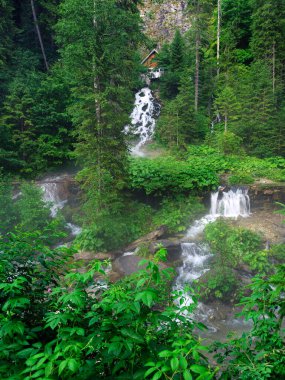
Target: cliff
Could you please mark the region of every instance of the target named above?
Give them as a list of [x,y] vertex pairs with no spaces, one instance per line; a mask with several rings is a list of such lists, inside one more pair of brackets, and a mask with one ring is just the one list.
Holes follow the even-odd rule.
[[187,8],[187,1],[183,0],[179,1],[175,0],[145,0],[143,6],[140,7],[141,16],[144,22],[144,30],[147,36],[154,40],[158,45],[159,48],[162,43],[171,41],[174,35],[176,29],[178,29],[184,34],[191,26],[190,15],[186,8]]

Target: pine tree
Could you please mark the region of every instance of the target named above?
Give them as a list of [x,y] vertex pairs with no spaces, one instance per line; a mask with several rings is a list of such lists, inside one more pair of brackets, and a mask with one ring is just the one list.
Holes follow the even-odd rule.
[[179,30],[176,30],[173,40],[170,46],[170,66],[173,71],[179,71],[183,69],[185,61],[185,54],[184,50],[185,50],[183,38]]
[[201,56],[202,48],[207,40],[208,43],[208,38],[207,34],[209,21],[210,21],[212,6],[212,2],[209,0],[193,0],[189,2],[189,8],[190,12],[193,12],[193,25],[192,27],[194,36],[195,46],[195,91],[194,104],[195,112],[197,112],[199,107],[200,89],[200,83],[201,75],[200,77]]
[[271,66],[272,80],[272,90],[274,94],[276,91],[277,80],[281,78],[281,73],[284,69],[285,55],[285,28],[284,24],[285,14],[285,4],[283,0],[270,0],[265,2],[261,0],[252,0],[253,15],[252,16],[252,32],[251,47],[255,60],[264,60],[266,64]]
[[228,86],[224,86],[219,92],[217,97],[215,100],[215,107],[219,115],[221,115],[224,119],[224,128],[225,132],[227,132],[229,124],[237,119],[240,112],[239,107],[240,106],[239,102],[238,102],[233,89],[232,88]]
[[86,211],[90,216],[91,220],[106,211],[115,212],[118,198],[118,193],[124,183],[127,152],[126,145],[122,131],[124,126],[129,121],[128,116],[132,103],[132,87],[138,75],[136,58],[135,54],[138,42],[142,40],[139,15],[132,3],[112,0],[90,0],[83,2],[79,0],[63,0],[60,9],[60,20],[57,26],[58,42],[61,46],[61,55],[65,70],[73,95],[73,102],[69,109],[73,122],[76,127],[76,155],[78,160],[84,164],[84,169],[79,176],[85,190],[88,201]]

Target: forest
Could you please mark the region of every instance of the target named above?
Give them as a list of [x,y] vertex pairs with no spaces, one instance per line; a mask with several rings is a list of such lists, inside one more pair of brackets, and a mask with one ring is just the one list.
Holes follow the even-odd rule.
[[[68,380],[109,379],[136,380],[285,379],[285,58],[285,0],[0,0],[0,378],[14,380]],[[150,24],[162,34],[159,40],[148,29]]]

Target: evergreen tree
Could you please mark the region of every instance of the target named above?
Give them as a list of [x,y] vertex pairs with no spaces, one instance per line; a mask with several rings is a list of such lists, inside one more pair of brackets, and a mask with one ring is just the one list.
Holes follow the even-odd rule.
[[173,72],[174,71],[178,71],[178,72],[183,69],[184,65],[185,58],[184,47],[184,43],[183,39],[179,30],[176,30],[173,40],[170,46],[170,66]]
[[224,119],[224,127],[225,133],[228,129],[228,124],[237,119],[240,112],[239,107],[240,105],[232,88],[228,86],[223,86],[223,88],[218,92],[218,96],[215,100],[215,108],[217,111],[218,115],[221,115]]
[[285,4],[283,0],[270,0],[265,2],[261,0],[251,0],[253,10],[252,21],[252,32],[251,47],[255,60],[263,60],[271,67],[272,79],[272,89],[275,94],[276,91],[277,81],[281,79],[281,73],[284,69],[285,57],[285,26],[284,22],[285,16]]
[[86,216],[88,223],[106,215],[116,214],[121,206],[118,195],[124,183],[127,153],[126,145],[122,131],[124,126],[129,120],[129,114],[133,100],[133,95],[131,90],[138,75],[138,66],[135,54],[138,42],[142,40],[139,14],[130,2],[90,0],[83,2],[79,0],[64,0],[60,8],[60,20],[57,26],[58,41],[61,46],[61,56],[73,96],[73,102],[69,108],[73,122],[76,127],[76,158],[85,165],[79,176],[87,196]]

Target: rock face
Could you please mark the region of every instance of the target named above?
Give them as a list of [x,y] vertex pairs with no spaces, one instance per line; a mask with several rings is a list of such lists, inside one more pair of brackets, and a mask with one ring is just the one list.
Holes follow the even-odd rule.
[[183,0],[179,1],[175,0],[145,0],[143,5],[140,7],[140,11],[144,24],[144,30],[147,36],[154,40],[158,45],[159,48],[162,43],[171,41],[174,35],[176,29],[180,29],[181,33],[185,33],[191,26],[191,21],[189,12],[187,10],[187,1]]
[[268,208],[273,209],[280,209],[280,206],[277,206],[276,203],[277,202],[285,203],[285,184],[265,184],[259,183],[261,184],[254,184],[249,187],[249,195],[251,200],[251,204],[253,209],[264,209]]

